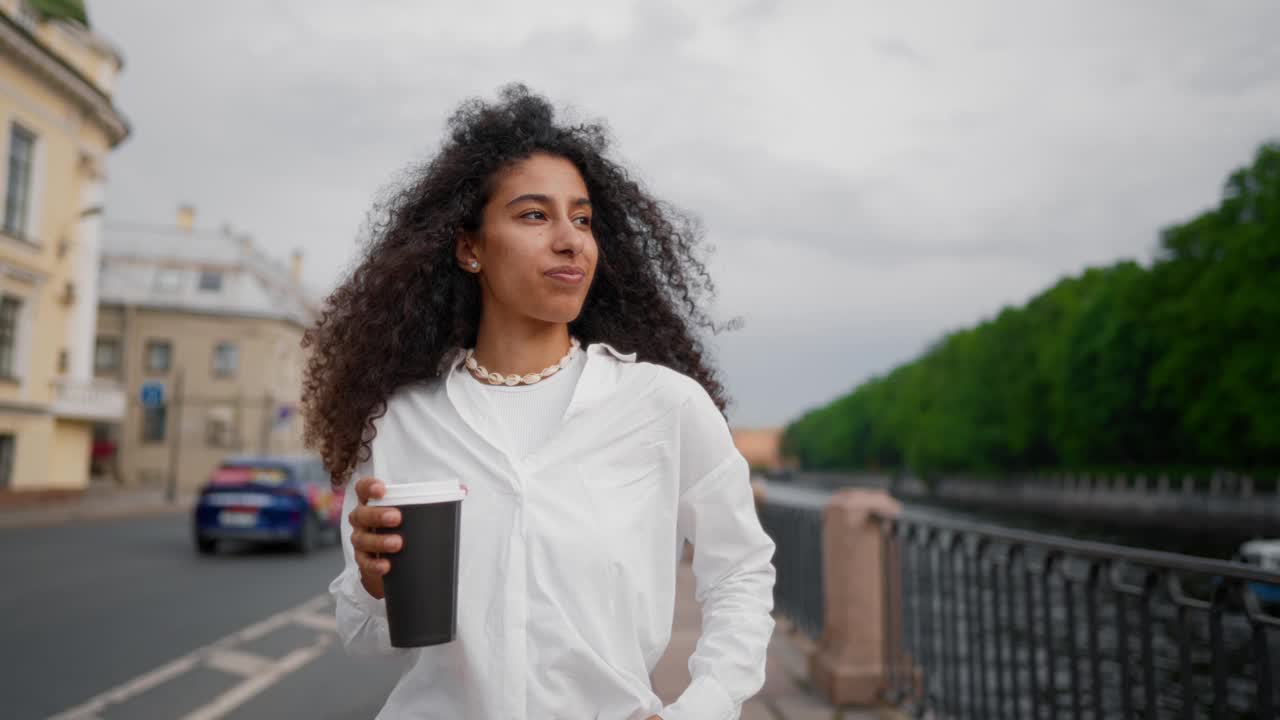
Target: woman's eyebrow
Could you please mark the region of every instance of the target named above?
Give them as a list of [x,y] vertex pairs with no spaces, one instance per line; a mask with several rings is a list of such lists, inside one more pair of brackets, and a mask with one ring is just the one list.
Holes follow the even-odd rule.
[[[507,203],[506,208],[524,201],[534,201],[549,204],[552,202],[550,197],[544,194],[534,193],[528,193],[518,196]],[[589,198],[581,197],[573,200],[571,204],[574,206],[591,206]]]

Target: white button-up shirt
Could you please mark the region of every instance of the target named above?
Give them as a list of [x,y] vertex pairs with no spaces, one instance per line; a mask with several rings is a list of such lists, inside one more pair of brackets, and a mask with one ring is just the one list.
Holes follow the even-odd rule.
[[[724,419],[701,384],[680,373],[596,342],[587,347],[586,365],[553,440],[525,457],[511,457],[474,430],[456,409],[463,396],[454,383],[475,381],[459,373],[396,391],[378,421],[370,459],[359,465],[348,488],[343,516],[344,570],[332,583],[339,634],[349,652],[358,655],[403,655],[407,667],[378,717],[441,720],[640,720],[658,714],[665,720],[731,720],[739,717],[741,704],[763,686],[767,644],[773,629],[774,543],[762,530],[754,508],[747,463],[735,447]],[[456,641],[407,651],[390,647],[384,600],[374,600],[362,587],[353,557],[347,513],[355,504],[354,481],[370,475],[390,484],[453,477],[469,486],[462,508]],[[678,563],[686,539],[694,546],[692,565],[702,614],[702,633],[689,663],[692,684],[673,704],[663,707],[649,679],[671,636]],[[464,358],[461,350],[452,357],[452,368]]]

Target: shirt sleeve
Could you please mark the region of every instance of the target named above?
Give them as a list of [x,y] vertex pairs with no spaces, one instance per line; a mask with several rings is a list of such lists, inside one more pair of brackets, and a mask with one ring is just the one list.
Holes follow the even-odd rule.
[[356,468],[347,484],[341,516],[341,536],[344,558],[344,570],[330,583],[329,590],[335,601],[337,631],[348,653],[354,656],[396,656],[404,654],[408,650],[391,647],[385,601],[373,598],[361,584],[359,570],[354,558],[354,550],[350,537],[352,530],[348,516],[357,503],[355,488],[356,481],[368,475],[369,467],[363,463]]
[[688,665],[692,683],[680,697],[660,713],[664,720],[723,720],[736,717],[743,703],[763,687],[767,649],[775,624],[772,616],[775,569],[771,562],[776,545],[761,527],[755,508],[747,462],[735,446],[725,420],[706,391],[699,384],[681,409],[681,491],[678,508],[678,525],[681,536],[693,545],[692,569],[695,576],[695,596],[701,607],[702,631]]

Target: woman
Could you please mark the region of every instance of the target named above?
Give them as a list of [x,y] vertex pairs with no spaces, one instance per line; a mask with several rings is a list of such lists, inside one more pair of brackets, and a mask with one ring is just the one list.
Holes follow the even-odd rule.
[[[643,192],[624,170],[604,156],[608,141],[600,124],[558,125],[547,101],[513,85],[496,104],[469,101],[451,118],[448,137],[439,152],[392,201],[360,264],[330,298],[322,319],[303,341],[312,350],[305,381],[308,442],[320,452],[336,483],[346,483],[345,569],[332,583],[340,636],[354,654],[404,655],[409,662],[379,717],[457,719],[718,720],[738,717],[741,703],[761,688],[772,619],[773,545],[755,515],[746,462],[734,446],[723,415],[724,395],[693,332],[697,326],[715,329],[697,305],[702,291],[711,289],[688,223]],[[390,647],[381,582],[403,541],[394,533],[398,512],[366,505],[390,484],[435,478],[461,478],[470,489],[462,508],[457,641],[408,651]],[[670,639],[677,569],[684,542],[691,542],[703,633],[689,664],[693,682],[673,704],[663,707],[648,678]]]

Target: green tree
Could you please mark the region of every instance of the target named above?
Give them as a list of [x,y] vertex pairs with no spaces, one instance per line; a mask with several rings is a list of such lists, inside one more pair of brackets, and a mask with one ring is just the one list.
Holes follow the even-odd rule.
[[1264,144],[1250,164],[1228,177],[1220,206],[1162,232],[1157,255],[1150,269],[1128,261],[1063,279],[1019,308],[1006,308],[990,320],[943,337],[918,358],[862,384],[826,406],[812,410],[786,428],[783,447],[810,468],[909,469],[916,471],[1007,471],[1037,468],[1230,466],[1235,468],[1280,467],[1280,145]]

